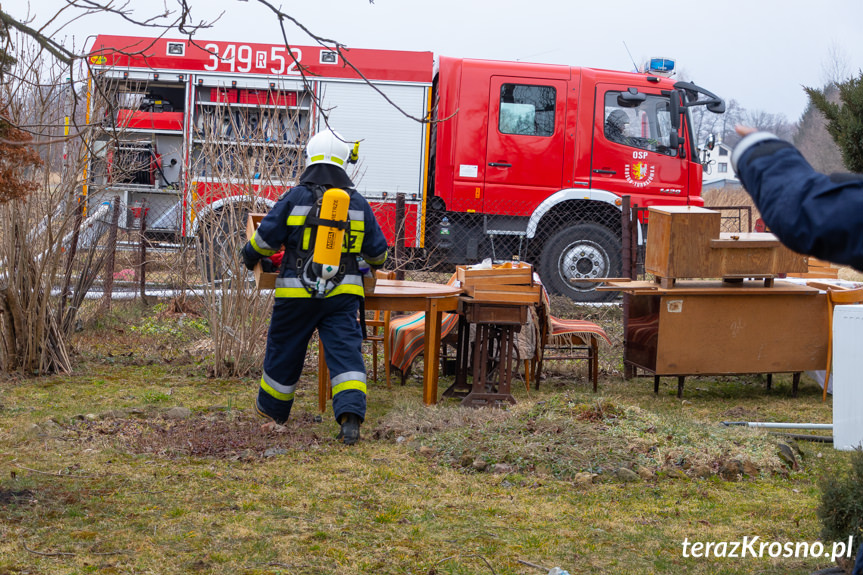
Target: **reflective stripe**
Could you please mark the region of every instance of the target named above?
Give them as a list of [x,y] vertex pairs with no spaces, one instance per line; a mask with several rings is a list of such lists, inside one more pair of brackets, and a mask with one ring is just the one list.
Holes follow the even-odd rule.
[[363,383],[367,381],[366,373],[361,371],[349,371],[336,375],[331,378],[331,383],[334,388],[337,386],[346,382],[355,381]]
[[311,212],[313,206],[294,206],[290,214],[289,214],[286,222],[288,226],[301,226],[305,224],[307,215]]
[[[274,291],[274,296],[278,298],[312,298],[311,294],[303,287],[277,287]],[[364,297],[364,290],[362,285],[344,284],[344,283],[337,286],[325,296],[329,297],[342,294],[348,294]]]
[[[283,288],[300,288],[305,289],[301,279],[297,277],[280,277],[275,280],[275,285],[276,289]],[[357,274],[346,274],[340,285],[355,285],[361,287],[363,284],[361,275]]]
[[346,382],[338,386],[333,386],[332,391],[333,396],[334,396],[341,392],[349,390],[358,390],[367,395],[367,388],[366,384],[361,382],[355,381]]
[[334,395],[335,397],[338,393],[349,390],[358,390],[367,395],[367,386],[365,382],[354,380],[350,380],[342,383],[338,385],[333,385],[332,390],[333,397]]
[[252,237],[250,243],[254,250],[258,253],[266,257],[273,255],[276,251],[269,246],[263,239],[261,239],[257,231]]
[[361,275],[355,274],[346,274],[340,285],[344,286],[345,285],[352,285],[359,286],[361,289],[363,286],[363,280]]
[[383,253],[375,257],[367,257],[365,258],[368,263],[372,265],[382,265],[386,261],[388,253],[385,250]]
[[275,288],[300,288],[305,289],[301,281],[298,277],[280,277],[275,280]]
[[[311,156],[310,159],[310,163],[321,161],[325,159],[324,153],[319,155]],[[340,166],[344,166],[344,161],[341,159],[334,156],[330,156],[329,159],[332,162]]]
[[361,220],[357,221],[358,220],[351,220],[350,223],[350,227],[351,231],[360,231],[360,232],[364,231],[364,224],[365,222]]
[[349,218],[352,222],[357,221],[364,222],[364,212],[361,210],[349,210],[348,214]]
[[296,388],[296,384],[288,386],[282,385],[275,381],[264,372],[260,382],[260,386],[266,393],[275,398],[284,401],[288,401],[294,398]]
[[256,245],[256,249],[259,248],[263,250],[276,250],[261,238],[257,229],[253,235],[253,240]]
[[274,292],[274,297],[279,298],[311,298],[311,294],[304,288],[276,288]]
[[308,250],[310,246],[311,232],[311,227],[307,227],[303,229],[302,246],[302,250]]

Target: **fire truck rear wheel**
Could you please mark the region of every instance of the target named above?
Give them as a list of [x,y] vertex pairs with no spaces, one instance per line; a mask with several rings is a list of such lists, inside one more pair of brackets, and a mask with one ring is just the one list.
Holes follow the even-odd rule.
[[252,275],[246,269],[240,261],[239,250],[245,243],[245,227],[248,214],[251,210],[246,207],[237,206],[224,208],[213,213],[205,220],[201,222],[198,232],[197,239],[198,258],[204,282],[231,280],[239,276],[245,281],[253,280]]
[[600,283],[589,281],[576,281],[580,279],[588,280],[605,277],[619,277],[621,268],[621,241],[613,232],[604,226],[594,223],[579,223],[562,228],[549,238],[542,249],[540,265],[540,274],[546,288],[551,293],[566,295],[575,301],[596,302],[613,300],[617,293],[595,290]]

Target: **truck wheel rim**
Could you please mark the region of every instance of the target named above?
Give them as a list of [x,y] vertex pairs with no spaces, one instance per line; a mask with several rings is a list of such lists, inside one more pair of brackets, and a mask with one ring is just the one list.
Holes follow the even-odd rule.
[[594,289],[598,284],[591,282],[581,282],[573,283],[573,280],[607,277],[609,269],[609,259],[604,249],[594,242],[588,241],[580,241],[569,245],[561,254],[558,267],[560,275],[566,285],[581,291]]

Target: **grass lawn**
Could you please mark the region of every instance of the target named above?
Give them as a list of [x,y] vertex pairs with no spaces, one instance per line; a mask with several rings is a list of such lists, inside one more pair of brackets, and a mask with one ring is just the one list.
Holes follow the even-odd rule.
[[[225,380],[209,378],[193,352],[197,342],[179,328],[157,329],[148,309],[131,318],[85,326],[76,343],[76,369],[72,375],[0,380],[0,574],[48,573],[387,574],[530,574],[559,565],[571,573],[809,573],[834,564],[829,558],[728,558],[684,558],[682,542],[733,542],[757,536],[766,543],[818,542],[818,478],[849,466],[850,455],[821,442],[790,442],[769,432],[720,425],[723,420],[831,422],[831,403],[822,403],[820,389],[804,375],[799,398],[790,398],[791,376],[776,376],[770,392],[759,377],[687,379],[684,400],[676,399],[676,379],[668,378],[655,396],[652,379],[623,380],[612,369],[601,375],[599,394],[590,393],[584,366],[555,365],[538,390],[526,390],[520,380],[513,385],[517,404],[507,410],[461,408],[453,399],[425,408],[418,378],[410,377],[405,387],[370,383],[368,414],[359,445],[347,447],[336,441],[337,427],[329,412],[318,418],[314,361],[310,359],[289,425],[263,432],[252,410],[257,379]],[[793,446],[797,465],[793,468],[779,456],[779,442]]]

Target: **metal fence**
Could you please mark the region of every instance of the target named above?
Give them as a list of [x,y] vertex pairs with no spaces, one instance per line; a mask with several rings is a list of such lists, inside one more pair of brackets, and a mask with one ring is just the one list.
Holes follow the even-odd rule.
[[[600,371],[608,375],[623,375],[623,322],[625,299],[616,291],[594,290],[601,283],[593,280],[604,276],[648,279],[644,270],[647,208],[629,206],[629,198],[623,198],[623,210],[612,214],[589,214],[592,218],[601,217],[604,225],[586,221],[586,215],[573,212],[544,221],[542,231],[543,243],[513,230],[525,225],[524,219],[510,223],[481,217],[452,222],[442,240],[431,242],[424,254],[406,246],[403,237],[410,227],[402,199],[397,207],[399,235],[387,267],[396,270],[402,278],[445,283],[456,268],[443,253],[447,241],[458,244],[456,251],[473,256],[468,260],[480,261],[483,247],[493,252],[497,261],[515,259],[532,263],[549,295],[550,313],[560,318],[589,320],[603,327],[613,343],[600,349]],[[207,274],[201,268],[197,242],[180,240],[151,226],[163,216],[146,201],[131,206],[114,196],[84,222],[84,227],[99,227],[90,236],[106,254],[104,268],[92,282],[92,297],[101,297],[109,306],[111,299],[156,296],[166,297],[200,288]],[[753,227],[751,208],[747,206],[719,206],[723,232],[747,232]],[[546,366],[544,371],[551,374],[561,370],[570,377],[587,378],[586,362]],[[236,258],[236,248],[245,242],[245,233],[235,229],[232,245],[225,253]],[[468,229],[471,224],[485,231],[510,232],[459,236],[459,230]],[[438,217],[436,233],[446,229]]]

